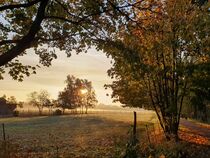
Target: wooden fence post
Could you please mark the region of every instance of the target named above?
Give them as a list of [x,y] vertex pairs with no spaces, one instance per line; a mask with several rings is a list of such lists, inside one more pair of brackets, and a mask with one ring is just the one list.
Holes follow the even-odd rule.
[[3,122],[2,124],[3,136],[3,140],[6,141],[5,131],[5,127]]
[[135,146],[136,144],[136,139],[137,141],[136,136],[136,112],[134,110],[134,118],[133,131],[133,142]]

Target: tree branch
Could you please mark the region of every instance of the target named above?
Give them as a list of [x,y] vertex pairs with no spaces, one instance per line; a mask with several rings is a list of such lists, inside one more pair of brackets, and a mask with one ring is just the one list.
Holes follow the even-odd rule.
[[39,31],[40,30],[40,26],[44,18],[45,14],[45,9],[47,5],[49,0],[42,0],[38,9],[36,17],[30,28],[29,32],[21,39],[19,41],[16,46],[15,46],[8,51],[1,55],[0,56],[0,66],[2,66],[6,64],[13,59],[19,55],[28,48],[30,47],[36,35]]
[[106,12],[110,11],[112,10],[108,10],[105,8],[103,8],[103,10],[98,12],[94,12],[85,16],[82,16],[78,15],[78,16],[71,14],[67,8],[60,2],[58,0],[54,0],[67,12],[67,14],[75,18],[79,18],[79,20],[74,22],[78,24],[81,23],[83,21],[84,21],[90,17],[94,16],[99,15]]
[[7,44],[18,43],[20,41],[18,40],[4,40],[0,41],[0,46],[3,45]]
[[67,22],[78,25],[80,23],[77,21],[70,20],[68,19],[63,17],[55,16],[45,16],[44,19],[55,19]]
[[68,15],[75,17],[76,16],[69,12],[69,11],[59,0],[55,0],[64,10],[65,11],[69,14]]
[[[144,78],[144,82],[148,90],[149,95],[152,103],[152,105],[156,113],[161,126],[164,132],[165,132],[165,126],[164,121],[158,111],[158,110],[156,106],[156,102],[155,104],[154,98],[152,94],[151,84],[148,76],[147,75],[148,82],[148,86],[145,80]],[[160,113],[163,113],[161,111],[160,109]]]

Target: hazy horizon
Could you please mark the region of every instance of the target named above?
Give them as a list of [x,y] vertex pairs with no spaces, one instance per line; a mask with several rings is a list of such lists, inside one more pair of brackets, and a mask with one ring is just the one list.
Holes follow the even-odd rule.
[[[107,76],[107,71],[111,66],[111,59],[106,57],[106,55],[102,52],[100,52],[93,48],[90,48],[87,53],[81,53],[77,55],[73,52],[71,57],[67,58],[65,53],[57,50],[58,58],[53,61],[50,67],[42,67],[37,69],[37,74],[32,75],[28,77],[25,77],[23,82],[19,82],[14,80],[7,74],[4,75],[4,79],[0,81],[1,85],[0,96],[4,94],[7,96],[15,96],[18,101],[27,101],[27,96],[30,92],[34,91],[47,90],[51,94],[51,98],[56,99],[59,91],[63,90],[65,86],[66,75],[73,75],[76,77],[83,79],[87,79],[92,82],[94,88],[96,92],[97,98],[99,102],[104,104],[111,105],[118,105],[121,103],[113,103],[111,97],[105,94],[111,94],[111,89],[105,90],[104,84],[108,84],[112,82],[111,78]],[[34,65],[38,64],[39,62],[38,56],[33,54],[33,50],[29,49],[26,56],[19,57],[23,64],[27,64]]]

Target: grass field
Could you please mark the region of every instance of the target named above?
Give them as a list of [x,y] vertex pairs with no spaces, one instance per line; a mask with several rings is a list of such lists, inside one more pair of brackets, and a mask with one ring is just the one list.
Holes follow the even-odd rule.
[[[28,158],[31,157],[47,158],[60,157],[88,157],[93,158],[110,157],[119,157],[123,151],[129,138],[129,134],[128,133],[131,128],[133,120],[133,112],[96,112],[85,115],[75,115],[53,116],[31,117],[4,118],[0,119],[0,123],[5,123],[6,136],[8,137],[8,148],[10,151],[9,156],[14,157]],[[153,112],[145,111],[137,112],[137,122],[138,138],[141,139],[145,138],[145,124],[153,123],[157,122],[156,116]],[[2,135],[2,131],[1,129],[0,135]]]
[[[5,123],[6,141],[3,140],[2,126],[0,129],[0,158],[121,158],[125,153],[126,145],[130,139],[130,133],[132,132],[133,116],[133,111],[99,111],[101,112],[93,111],[91,113],[85,114],[54,116],[19,117],[3,118],[0,119],[0,124]],[[157,140],[164,135],[157,133],[158,125],[157,119],[155,113],[150,111],[137,111],[137,138],[139,141],[139,145],[138,149],[145,156],[140,156],[146,158],[150,157],[159,158],[163,155],[167,158],[175,158],[182,153],[187,154],[189,158],[209,158],[210,151],[209,146],[196,144],[192,143],[191,141],[181,141],[177,143],[161,141],[163,139]],[[185,130],[182,137],[185,136],[188,140],[189,132]],[[146,131],[146,125],[149,125],[149,129]],[[189,139],[196,138],[194,134],[193,137],[189,137]],[[186,128],[181,127],[182,130]]]

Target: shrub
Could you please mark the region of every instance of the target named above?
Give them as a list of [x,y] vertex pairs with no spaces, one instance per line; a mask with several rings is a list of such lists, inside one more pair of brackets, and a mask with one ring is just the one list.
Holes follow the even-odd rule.
[[53,115],[62,115],[62,111],[60,109],[56,109],[53,113]]

